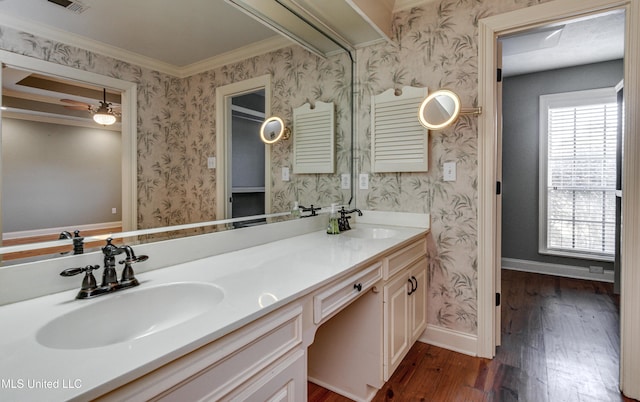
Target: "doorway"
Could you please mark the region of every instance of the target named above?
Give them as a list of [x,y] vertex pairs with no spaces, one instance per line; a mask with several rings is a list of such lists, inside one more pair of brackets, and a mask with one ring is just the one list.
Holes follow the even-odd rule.
[[[0,60],[4,66],[13,70],[29,72],[51,80],[66,81],[81,85],[107,89],[121,94],[121,141],[118,152],[121,165],[121,183],[116,184],[121,187],[121,197],[120,210],[122,226],[122,230],[126,231],[135,230],[137,226],[137,172],[136,168],[137,154],[137,132],[136,121],[137,109],[136,84],[118,79],[97,74],[13,53],[0,50]],[[112,213],[110,207],[108,213]],[[0,230],[2,226],[0,221]]]
[[626,395],[638,397],[640,393],[640,386],[634,379],[640,368],[640,351],[635,348],[633,342],[640,330],[640,326],[631,312],[640,307],[640,299],[633,290],[639,286],[640,278],[635,271],[640,251],[625,244],[637,244],[640,239],[635,229],[640,223],[640,217],[637,212],[639,184],[632,179],[639,174],[640,167],[632,160],[640,147],[637,134],[640,119],[636,116],[630,116],[628,111],[637,107],[640,88],[638,81],[638,57],[640,53],[640,45],[635,38],[639,37],[640,5],[632,1],[596,0],[587,3],[564,0],[560,0],[485,19],[479,23],[479,97],[483,106],[483,114],[479,122],[479,268],[478,310],[479,314],[478,339],[478,356],[491,357],[495,354],[495,324],[497,320],[495,307],[495,295],[500,286],[495,282],[498,245],[495,241],[497,216],[496,203],[497,175],[496,171],[497,155],[496,118],[497,114],[496,73],[496,40],[499,36],[595,13],[622,9],[626,11],[625,36],[629,41],[625,47],[624,79],[625,83],[625,142],[624,146],[626,158],[623,163],[623,184],[625,189],[622,214],[625,218],[622,235],[624,240],[621,250],[621,261],[623,268],[621,296],[621,356],[620,385]]
[[[262,215],[265,214],[265,145],[260,139],[259,130],[265,118],[265,105],[264,88],[253,92],[231,97],[231,125],[227,143],[229,149],[227,153],[231,158],[227,162],[227,168],[231,170],[231,194],[228,200],[232,218]],[[245,225],[265,222],[264,218],[235,224]]]
[[[244,199],[238,203],[235,213],[251,215],[259,209],[260,201],[256,201],[262,197],[264,207],[263,214],[269,214],[271,209],[271,150],[269,145],[255,142],[252,137],[243,135],[236,145],[244,143],[239,149],[250,149],[252,153],[259,152],[260,146],[265,157],[262,170],[264,187],[252,185],[261,181],[255,177],[260,174],[257,167],[247,167],[239,156],[234,164],[233,130],[235,113],[236,126],[254,126],[261,117],[271,116],[271,75],[264,75],[258,77],[226,85],[216,89],[216,152],[215,160],[216,178],[216,219],[229,219],[236,216],[233,209],[234,199],[234,170],[241,174],[236,176],[236,200]],[[250,132],[252,128],[237,131]],[[256,104],[262,105],[262,112],[259,108]],[[249,197],[244,196],[250,193],[254,193]],[[251,198],[246,203],[244,198]],[[250,181],[242,181],[250,177]]]
[[[498,38],[502,45],[502,108],[502,132],[501,141],[502,189],[501,261],[503,268],[610,282],[614,279],[615,216],[617,111],[615,88],[624,76],[624,10],[619,10],[518,32]],[[589,36],[591,47],[580,45]]]

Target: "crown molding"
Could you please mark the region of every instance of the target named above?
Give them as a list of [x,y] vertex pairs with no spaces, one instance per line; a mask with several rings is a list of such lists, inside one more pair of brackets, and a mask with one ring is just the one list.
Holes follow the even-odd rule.
[[116,59],[174,76],[179,76],[179,69],[175,66],[113,46],[77,35],[49,26],[29,21],[13,16],[8,16],[4,14],[0,14],[0,25],[22,31],[55,41],[63,43]]
[[185,66],[177,66],[148,57],[91,39],[70,33],[53,27],[0,13],[0,25],[22,31],[58,42],[63,43],[145,68],[179,78],[184,78],[232,63],[244,60],[259,54],[262,54],[288,46],[292,44],[290,40],[278,35],[244,47]]
[[273,51],[290,46],[295,43],[282,35],[276,35],[266,39],[204,60],[182,67],[178,68],[179,72],[178,77],[183,78],[215,69],[223,66],[242,61],[255,56]]
[[66,116],[42,112],[31,111],[11,108],[2,111],[2,117],[28,121],[79,127],[111,131],[117,132],[121,132],[121,123],[118,122],[109,126],[103,126],[99,125],[89,118],[82,118],[70,116]]

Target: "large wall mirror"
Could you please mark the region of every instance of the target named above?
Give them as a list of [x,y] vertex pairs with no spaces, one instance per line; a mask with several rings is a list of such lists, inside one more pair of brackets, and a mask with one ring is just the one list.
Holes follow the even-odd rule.
[[[269,114],[281,117],[286,125],[291,125],[293,109],[306,103],[333,102],[336,106],[336,174],[297,174],[292,169],[292,141],[284,140],[258,149],[266,155],[264,184],[265,214],[287,213],[294,202],[324,206],[333,202],[348,203],[352,198],[352,189],[341,187],[341,175],[352,175],[352,60],[347,49],[321,55],[292,42],[224,1],[183,3],[157,11],[156,27],[144,26],[138,21],[155,20],[148,15],[135,22],[141,10],[128,8],[126,0],[105,4],[93,3],[79,14],[47,1],[27,5],[15,0],[0,3],[0,26],[3,30],[2,63],[3,110],[2,115],[3,232],[10,238],[41,242],[41,235],[81,229],[82,235],[94,233],[91,228],[106,228],[105,233],[151,228],[167,228],[152,239],[201,232],[205,229],[177,232],[174,226],[230,218],[219,214],[218,186],[222,186],[238,163],[217,164],[216,160],[224,151],[217,148],[216,90],[222,87],[268,75],[270,88],[266,91],[251,91],[255,98],[262,96]],[[255,138],[266,111],[250,107],[243,98],[237,100],[229,111],[243,126],[256,127]],[[91,112],[104,98],[118,113],[118,121],[112,126],[104,127],[91,121]],[[185,34],[202,28],[210,31],[194,39]],[[38,166],[14,156],[26,151]],[[238,225],[217,225],[206,230],[228,229]],[[218,33],[214,29],[218,17],[224,20]],[[22,262],[5,258],[3,264]],[[108,18],[110,11],[119,17]],[[239,149],[245,141],[237,140]],[[289,168],[289,178],[282,174]]]

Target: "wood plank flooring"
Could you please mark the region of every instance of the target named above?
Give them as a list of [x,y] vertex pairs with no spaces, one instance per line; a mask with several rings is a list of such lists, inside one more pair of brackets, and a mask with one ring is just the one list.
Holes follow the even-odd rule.
[[[504,270],[502,274],[502,342],[493,360],[472,357],[422,343],[416,343],[389,381],[375,396],[374,401],[500,401],[553,402],[562,401],[603,402],[632,400],[621,395],[618,389],[619,349],[619,298],[613,294],[612,284]],[[308,392],[310,402],[344,402],[348,399],[313,384],[309,383]]]

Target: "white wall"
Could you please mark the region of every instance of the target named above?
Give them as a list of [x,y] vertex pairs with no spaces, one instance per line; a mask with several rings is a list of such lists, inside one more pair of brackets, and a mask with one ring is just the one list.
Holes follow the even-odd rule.
[[[2,198],[3,232],[8,232],[63,227],[73,230],[73,226],[117,221],[121,221],[121,134],[117,132],[95,128],[78,127],[7,118],[2,119]],[[116,214],[111,214],[114,207],[118,209]]]

